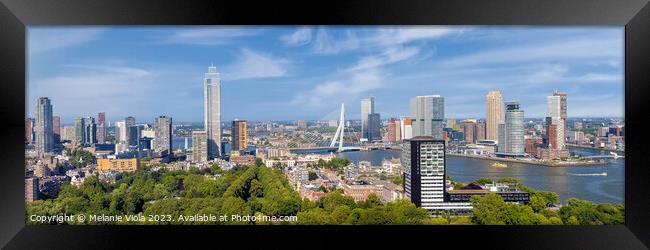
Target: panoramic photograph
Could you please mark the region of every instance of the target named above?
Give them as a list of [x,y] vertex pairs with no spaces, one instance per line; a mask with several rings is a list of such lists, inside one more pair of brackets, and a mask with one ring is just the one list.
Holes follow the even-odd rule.
[[25,221],[27,225],[548,225],[606,225],[625,224],[624,27],[601,26],[577,27],[505,26],[41,26],[27,28],[27,80],[25,102]]

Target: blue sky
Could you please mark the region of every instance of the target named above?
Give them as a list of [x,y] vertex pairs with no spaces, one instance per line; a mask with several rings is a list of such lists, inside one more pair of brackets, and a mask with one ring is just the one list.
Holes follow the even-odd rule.
[[150,122],[158,115],[172,116],[176,122],[202,121],[203,75],[212,62],[222,76],[222,120],[238,118],[252,120],[336,119],[340,103],[346,103],[346,115],[359,120],[361,98],[375,96],[377,111],[385,118],[409,114],[408,105],[411,96],[439,94],[445,97],[445,116],[449,118],[482,118],[485,114],[485,94],[492,89],[500,90],[505,100],[519,100],[526,117],[543,117],[546,111],[546,97],[556,90],[568,93],[569,117],[623,116],[623,27],[435,26],[315,26],[311,27],[285,26],[160,26],[144,27],[87,26],[83,27],[33,27],[28,29],[28,64],[27,111],[33,117],[35,100],[42,95],[52,98],[55,115],[62,116],[62,123],[70,123],[76,116],[96,116],[96,112],[106,112],[107,120],[114,121],[133,115],[137,120]]

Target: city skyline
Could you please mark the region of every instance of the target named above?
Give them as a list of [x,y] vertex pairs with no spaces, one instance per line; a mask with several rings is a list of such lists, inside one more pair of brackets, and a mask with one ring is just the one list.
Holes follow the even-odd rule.
[[[491,90],[500,90],[504,101],[519,100],[528,118],[544,118],[546,114],[546,96],[557,89],[570,95],[569,117],[623,117],[622,46],[622,28],[550,28],[452,27],[433,26],[429,27],[383,27],[379,28],[345,27],[214,28],[200,27],[178,28],[29,28],[29,69],[28,81],[27,116],[33,117],[35,99],[47,95],[52,101],[55,115],[60,116],[62,124],[70,124],[74,117],[94,116],[98,112],[105,112],[109,121],[120,120],[127,116],[138,117],[139,121],[151,122],[158,115],[167,115],[180,122],[197,122],[202,120],[203,86],[201,79],[206,67],[213,63],[222,76],[222,121],[240,118],[251,121],[268,120],[309,120],[336,119],[340,102],[346,102],[352,107],[345,116],[360,117],[360,108],[357,103],[363,98],[376,97],[375,111],[384,119],[409,115],[409,100],[412,96],[438,94],[445,97],[445,118],[485,118],[485,94]],[[105,87],[100,95],[79,95],[79,89]],[[63,34],[68,35],[57,43],[48,44]]]

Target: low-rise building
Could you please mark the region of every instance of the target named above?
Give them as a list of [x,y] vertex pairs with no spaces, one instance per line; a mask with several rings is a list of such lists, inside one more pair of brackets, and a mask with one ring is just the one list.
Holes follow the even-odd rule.
[[139,170],[139,163],[137,158],[133,158],[129,159],[97,159],[98,167],[98,171],[105,171],[126,172],[133,172]]
[[352,197],[356,201],[365,201],[371,193],[375,193],[377,196],[381,196],[382,187],[372,184],[362,180],[358,181],[349,181],[345,183],[342,183],[343,190],[345,195]]

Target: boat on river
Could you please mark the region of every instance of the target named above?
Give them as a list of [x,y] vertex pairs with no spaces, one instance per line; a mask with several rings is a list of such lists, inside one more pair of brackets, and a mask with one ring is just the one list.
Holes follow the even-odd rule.
[[502,168],[506,168],[507,166],[507,164],[498,162],[495,162],[490,165],[493,167]]

